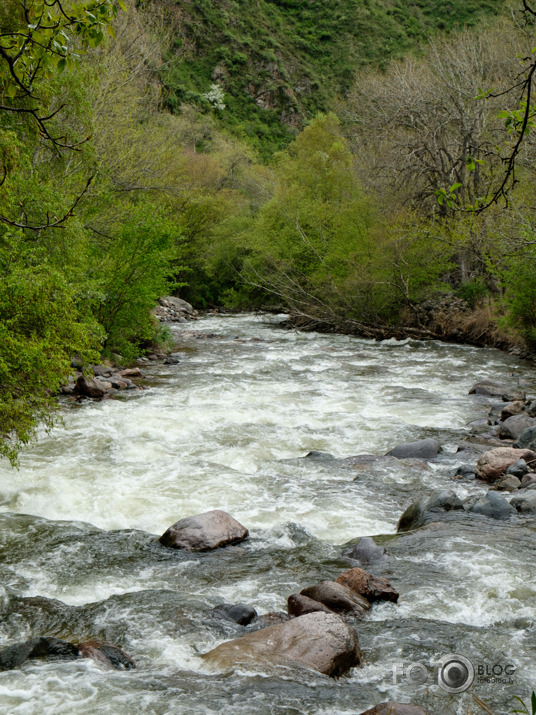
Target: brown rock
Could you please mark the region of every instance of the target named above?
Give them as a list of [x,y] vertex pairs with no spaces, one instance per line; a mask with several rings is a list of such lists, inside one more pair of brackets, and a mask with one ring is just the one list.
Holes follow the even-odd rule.
[[105,383],[95,378],[89,378],[81,374],[76,381],[76,386],[75,390],[78,394],[94,398],[102,398],[105,394],[108,388],[105,386],[108,385],[111,387],[110,383]]
[[300,593],[300,594],[323,604],[332,611],[339,613],[350,613],[361,618],[365,615],[366,611],[370,609],[370,604],[367,600],[357,593],[353,591],[347,586],[331,581],[325,581],[304,589]]
[[502,491],[513,492],[521,487],[521,483],[520,479],[513,475],[509,474],[506,474],[499,478],[499,479],[492,488],[493,490]]
[[297,617],[314,612],[323,612],[330,613],[334,612],[322,603],[301,594],[292,594],[287,601],[288,612],[290,616]]
[[209,550],[243,541],[249,534],[248,530],[226,512],[219,510],[215,510],[182,519],[170,526],[160,538],[160,543],[168,547],[190,551],[204,551]]
[[333,677],[339,676],[361,663],[362,657],[356,632],[337,615],[317,612],[304,615],[284,623],[268,627],[234,640],[223,643],[203,656],[205,660],[215,666],[228,668],[238,664],[250,662],[277,665],[286,665],[297,664]]
[[510,417],[521,413],[524,411],[525,403],[522,401],[516,401],[506,404],[502,409],[500,417],[501,421],[504,421]]
[[383,702],[364,712],[360,715],[429,715],[429,711],[415,705],[389,702]]
[[525,488],[532,484],[536,483],[536,474],[534,473],[529,473],[525,475],[524,475],[521,481],[521,487]]
[[353,591],[371,602],[382,600],[394,602],[398,601],[399,595],[392,587],[387,579],[380,577],[373,576],[360,568],[353,568],[341,574],[337,579],[336,582],[348,587]]
[[133,378],[139,378],[143,377],[143,374],[140,368],[136,367],[137,368],[131,368],[125,369],[119,372],[118,375],[122,377]]
[[97,640],[93,640],[79,644],[78,649],[82,657],[92,659],[108,668],[120,669],[130,669],[135,668],[135,664],[132,658],[118,647],[109,643]]
[[527,449],[519,449],[504,447],[491,450],[485,453],[478,459],[476,467],[476,477],[488,482],[493,482],[506,471],[506,469],[520,459],[524,459],[527,463],[536,459],[536,453]]

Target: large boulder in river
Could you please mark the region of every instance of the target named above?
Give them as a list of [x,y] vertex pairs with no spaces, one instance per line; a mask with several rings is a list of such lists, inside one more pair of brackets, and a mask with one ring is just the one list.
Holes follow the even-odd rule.
[[80,657],[80,653],[77,646],[54,637],[37,637],[24,642],[11,645],[0,652],[0,671],[8,670],[17,668],[29,659],[44,658],[55,660],[73,660]]
[[78,394],[99,399],[103,397],[111,386],[109,383],[103,382],[95,378],[89,378],[81,374],[77,379],[76,382],[75,392]]
[[223,643],[207,653],[203,657],[205,661],[217,667],[227,668],[240,664],[252,663],[278,665],[300,665],[333,677],[338,677],[361,663],[362,657],[356,632],[337,615],[319,612],[304,615],[284,623],[268,627],[234,640]]
[[536,453],[527,449],[519,449],[508,447],[502,447],[487,451],[478,459],[476,467],[476,477],[490,483],[495,481],[499,477],[506,472],[509,466],[523,458],[528,464],[532,460],[536,460]]
[[398,459],[407,459],[414,458],[424,460],[429,460],[435,458],[442,450],[441,445],[434,439],[428,438],[412,442],[406,443],[399,445],[387,452],[385,456],[392,456]]
[[335,582],[346,586],[370,602],[381,600],[386,600],[397,603],[399,595],[392,587],[387,579],[370,574],[360,568],[353,568],[341,574]]
[[499,427],[497,431],[497,434],[500,439],[518,439],[525,429],[536,425],[536,419],[529,416],[525,413],[521,413],[507,418]]
[[347,586],[333,581],[324,581],[301,590],[300,594],[323,604],[332,611],[339,613],[347,613],[362,618],[370,607],[370,602]]
[[206,551],[243,541],[249,534],[248,530],[227,513],[221,510],[215,510],[182,519],[170,526],[160,538],[160,543],[167,547],[189,551]]
[[364,712],[360,715],[429,715],[429,711],[424,709],[421,707],[410,704],[397,703],[389,701],[390,702],[383,702]]

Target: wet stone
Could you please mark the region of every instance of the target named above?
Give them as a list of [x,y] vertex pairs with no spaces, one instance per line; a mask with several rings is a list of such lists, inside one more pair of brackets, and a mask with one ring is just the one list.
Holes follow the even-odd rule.
[[167,547],[189,551],[206,551],[243,541],[249,534],[248,530],[226,512],[219,510],[215,510],[182,519],[170,526],[160,538],[160,543]]
[[360,562],[361,564],[365,565],[380,561],[383,557],[385,552],[385,548],[376,545],[373,539],[369,537],[362,537],[358,543],[347,550],[343,552],[343,556],[349,559]]
[[349,613],[361,618],[365,615],[366,611],[370,609],[370,603],[363,597],[347,586],[337,582],[331,581],[324,581],[312,586],[302,589],[300,594],[323,604],[332,611],[339,613]]
[[213,613],[240,625],[248,625],[258,614],[254,608],[245,604],[219,604],[213,609]]

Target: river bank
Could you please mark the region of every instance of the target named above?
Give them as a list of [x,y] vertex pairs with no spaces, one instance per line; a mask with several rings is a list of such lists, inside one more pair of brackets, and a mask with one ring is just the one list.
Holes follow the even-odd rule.
[[[65,403],[65,422],[22,456],[20,472],[0,470],[2,549],[0,571],[5,589],[2,643],[8,644],[35,633],[103,639],[121,646],[138,664],[135,672],[104,672],[88,660],[62,664],[29,663],[2,676],[4,707],[30,713],[38,698],[40,713],[68,712],[84,704],[92,712],[108,712],[126,702],[131,710],[165,713],[171,708],[201,714],[227,707],[242,713],[356,713],[386,699],[420,704],[443,714],[469,711],[471,694],[449,695],[431,684],[415,684],[402,677],[394,682],[393,663],[429,662],[449,652],[461,653],[476,664],[514,663],[514,685],[475,682],[474,692],[499,711],[509,711],[513,694],[525,695],[532,687],[535,543],[532,516],[517,511],[500,521],[467,509],[429,510],[422,528],[397,532],[397,521],[410,504],[452,489],[463,504],[482,498],[490,488],[469,475],[453,479],[460,466],[474,465],[488,448],[490,425],[468,423],[487,419],[491,405],[503,403],[502,395],[468,394],[473,384],[487,378],[503,381],[505,389],[536,394],[533,368],[511,355],[468,347],[406,340],[378,343],[346,336],[282,331],[276,325],[281,319],[215,315],[172,327],[179,363],[146,362],[145,392],[123,391],[113,400]],[[293,670],[268,672],[256,666],[235,670],[232,676],[207,670],[200,656],[223,642],[245,634],[248,628],[210,615],[219,604],[249,604],[260,616],[285,610],[288,596],[316,583],[336,579],[353,565],[345,554],[365,537],[372,537],[386,556],[368,570],[388,580],[400,594],[399,603],[378,603],[356,626],[365,663],[335,682],[315,673]],[[212,509],[225,509],[250,531],[243,543],[212,552],[189,554],[158,546],[158,535],[180,518]],[[422,464],[384,455],[396,445],[421,439],[436,439],[444,451]],[[21,598],[55,599],[63,606],[22,609]],[[363,454],[377,455],[372,461],[347,460]],[[472,450],[455,451],[466,441]]]

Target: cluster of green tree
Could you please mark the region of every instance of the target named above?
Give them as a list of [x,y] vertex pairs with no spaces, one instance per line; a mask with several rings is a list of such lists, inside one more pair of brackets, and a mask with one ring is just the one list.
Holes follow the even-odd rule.
[[[426,335],[417,307],[427,298],[456,294],[507,323],[528,341],[536,342],[536,289],[534,285],[534,148],[530,133],[516,150],[515,176],[510,172],[509,204],[478,210],[500,192],[504,169],[498,146],[508,155],[532,122],[530,95],[522,106],[518,96],[500,97],[501,88],[520,84],[519,56],[530,55],[532,32],[508,18],[431,43],[420,56],[393,61],[386,70],[361,70],[332,112],[314,117],[291,143],[278,118],[284,149],[265,161],[265,134],[237,136],[235,123],[242,115],[231,103],[245,101],[240,86],[209,87],[203,100],[177,95],[175,111],[169,111],[169,72],[175,72],[173,8],[169,3],[124,4],[112,0],[7,0],[0,9],[0,453],[13,460],[41,420],[49,424],[58,387],[67,377],[73,356],[86,363],[107,356],[129,360],[165,336],[150,312],[158,297],[176,289],[199,308],[220,305],[230,308],[283,307],[308,320],[373,336],[396,330]],[[241,14],[257,20],[257,9],[269,9],[274,17],[294,19],[283,32],[319,33],[324,3],[261,2]],[[327,49],[309,71],[325,63],[326,76],[344,86],[335,48],[325,39]],[[324,29],[338,20],[343,7],[393,12],[398,3],[340,2]],[[411,5],[414,17],[441,12],[438,4],[421,2]],[[225,5],[198,1],[187,5],[217,15]],[[228,15],[225,26],[239,38],[243,28]],[[473,3],[465,11],[480,11],[487,3]]]
[[195,104],[201,108],[215,105],[210,95],[211,87],[216,86],[222,93],[226,111],[219,112],[221,123],[255,147],[264,159],[286,146],[306,119],[329,110],[335,97],[346,92],[353,83],[357,69],[370,64],[385,69],[392,59],[401,57],[439,30],[448,31],[476,23],[485,16],[496,13],[504,7],[504,0],[451,0],[447,3],[435,0],[333,0],[326,2],[311,0],[219,0],[193,0],[187,3],[174,0],[151,0],[156,7],[165,8],[173,37],[162,73],[168,106],[174,111],[180,111],[181,103]]

